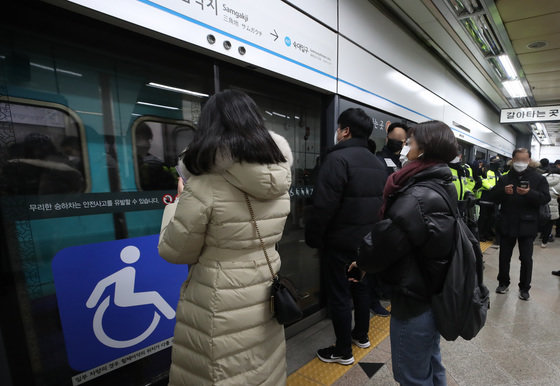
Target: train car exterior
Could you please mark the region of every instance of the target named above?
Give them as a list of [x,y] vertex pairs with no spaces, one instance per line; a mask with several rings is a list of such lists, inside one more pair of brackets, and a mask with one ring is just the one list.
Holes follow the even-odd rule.
[[[403,74],[389,67],[342,34],[328,11],[337,4],[327,0],[325,10],[304,10],[298,2],[271,1],[273,10],[302,22],[302,27],[325,34],[317,48],[285,35],[281,44],[299,53],[313,51],[315,66],[293,59],[289,53],[276,52],[230,33],[232,42],[243,43],[234,54],[201,48],[203,43],[169,35],[165,38],[112,19],[113,14],[75,8],[77,2],[54,1],[55,5],[36,1],[7,6],[8,19],[0,28],[0,192],[2,239],[3,312],[0,318],[3,385],[139,385],[164,383],[170,362],[170,348],[175,317],[164,311],[175,307],[188,268],[165,263],[156,253],[162,209],[176,198],[177,155],[189,144],[205,99],[214,92],[227,88],[243,90],[255,99],[269,128],[288,139],[294,155],[291,213],[279,248],[285,275],[293,280],[304,296],[305,320],[287,329],[289,335],[324,316],[319,255],[303,243],[304,209],[310,198],[321,155],[331,143],[338,113],[349,107],[362,107],[372,118],[375,128],[372,137],[380,149],[384,142],[387,123],[396,121],[415,122],[432,118],[443,119],[444,106],[432,107],[401,96],[398,82],[371,89],[372,71],[394,71],[402,81]],[[468,115],[449,103],[447,116],[474,122],[472,133],[454,127],[469,153],[507,154],[515,140],[507,129],[497,141],[484,134],[483,116]],[[232,25],[245,22],[254,35],[267,33],[273,40],[280,30],[264,31],[249,23],[249,13],[240,10],[248,2],[192,2],[214,4],[208,17],[218,16]],[[178,17],[168,1],[137,1],[131,5],[149,7],[155,20],[162,11],[204,30],[203,41],[222,36],[224,31],[193,16]],[[138,301],[132,307],[115,306],[114,299],[123,288]],[[355,8],[338,10],[342,19],[353,18]]]

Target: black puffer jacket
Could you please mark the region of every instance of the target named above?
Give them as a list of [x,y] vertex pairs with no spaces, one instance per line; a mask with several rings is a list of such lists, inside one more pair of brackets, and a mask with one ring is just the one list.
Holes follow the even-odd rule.
[[[539,228],[538,218],[540,205],[547,204],[550,200],[549,186],[545,177],[539,173],[532,166],[520,174],[513,169],[507,174],[503,176],[492,190],[487,192],[487,199],[494,201],[501,204],[498,220],[498,229],[501,234],[511,237],[523,237],[536,236],[538,232]],[[517,195],[516,188],[522,180],[528,181],[530,189],[526,195]],[[505,186],[510,184],[514,185],[514,195],[509,195],[505,194]]]
[[357,261],[360,268],[372,273],[380,273],[380,277],[384,282],[393,286],[392,305],[392,315],[399,319],[406,319],[421,314],[429,308],[430,296],[441,289],[447,270],[449,260],[455,240],[454,229],[455,219],[443,198],[434,190],[426,186],[422,186],[422,181],[430,180],[443,185],[453,203],[458,199],[450,170],[446,164],[438,164],[420,172],[408,180],[406,185],[393,194],[388,200],[384,219],[374,226],[372,233],[372,239],[375,253],[374,257]]
[[382,203],[383,190],[386,179],[385,167],[367,147],[367,143],[364,139],[352,138],[338,144],[329,150],[319,172],[312,198],[312,205],[307,214],[305,233],[306,243],[312,248],[331,248],[341,251],[355,252],[363,237],[379,219],[379,213]]

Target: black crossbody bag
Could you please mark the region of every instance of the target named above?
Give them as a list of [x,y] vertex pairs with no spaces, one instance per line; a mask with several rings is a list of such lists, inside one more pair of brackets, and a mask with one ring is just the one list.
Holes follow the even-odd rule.
[[280,324],[290,324],[302,318],[303,314],[300,304],[300,297],[294,285],[287,278],[281,277],[273,271],[271,263],[258,227],[252,206],[248,195],[244,192],[246,201],[251,217],[254,226],[266,259],[272,278],[270,305],[272,313]]

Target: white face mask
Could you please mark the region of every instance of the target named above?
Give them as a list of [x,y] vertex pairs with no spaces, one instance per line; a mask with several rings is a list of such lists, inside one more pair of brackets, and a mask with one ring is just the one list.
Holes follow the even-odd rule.
[[408,154],[410,150],[410,146],[408,145],[404,145],[400,153],[399,160],[400,161],[402,166],[404,167],[407,162],[409,161],[407,157],[407,153]]
[[514,162],[513,165],[514,170],[519,173],[520,173],[526,170],[528,166],[528,164],[524,162]]
[[458,156],[456,157],[449,163],[454,164],[460,163],[460,159]]
[[338,144],[339,140],[338,142],[338,130],[335,130],[334,135],[334,143],[335,145]]

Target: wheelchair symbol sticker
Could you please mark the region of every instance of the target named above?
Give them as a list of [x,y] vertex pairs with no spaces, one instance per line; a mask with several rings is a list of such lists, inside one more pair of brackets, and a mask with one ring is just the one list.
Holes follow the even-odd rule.
[[[158,293],[154,291],[139,293],[134,293],[135,271],[134,267],[125,267],[119,271],[101,280],[96,286],[86,303],[87,308],[92,308],[96,307],[105,289],[115,283],[115,287],[114,304],[120,307],[130,307],[147,304],[152,304],[164,314],[167,319],[173,319],[175,316],[175,312],[163,298]],[[98,340],[107,346],[117,348],[124,348],[133,346],[141,342],[149,336],[155,329],[159,323],[160,317],[158,313],[154,310],[154,316],[151,324],[144,332],[137,337],[129,340],[121,341],[110,338],[103,329],[103,315],[109,306],[110,300],[110,294],[101,303],[94,314],[93,323],[93,330]],[[140,257],[140,252],[138,248],[134,246],[127,246],[121,251],[120,256],[122,261],[128,264],[132,264],[138,261]]]
[[76,370],[82,371],[90,369],[153,344],[172,337],[175,321],[175,307],[178,301],[180,286],[187,276],[187,267],[168,263],[157,254],[158,235],[142,237],[67,248],[58,252],[52,263],[56,292],[70,366]]

